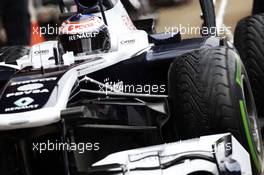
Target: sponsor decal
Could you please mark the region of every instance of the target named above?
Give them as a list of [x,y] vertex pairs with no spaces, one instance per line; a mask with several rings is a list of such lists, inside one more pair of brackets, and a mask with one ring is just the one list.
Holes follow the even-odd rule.
[[40,83],[32,83],[34,84],[29,84],[21,86],[16,89],[19,91],[26,91],[39,89],[43,87],[44,85]]
[[14,102],[15,105],[19,107],[27,106],[34,102],[35,101],[31,98],[29,97],[26,97],[22,98]]
[[126,45],[135,44],[136,40],[135,39],[129,39],[131,40],[126,40],[119,42],[123,45]]
[[87,32],[85,33],[78,34],[70,36],[69,37],[69,41],[74,41],[79,39],[92,38],[97,37],[95,36],[99,34],[99,32],[93,32],[91,33]]
[[49,90],[47,89],[35,89],[37,90],[32,90],[24,91],[9,93],[6,95],[7,98],[25,95],[36,94],[50,93],[49,92]]
[[5,111],[5,112],[9,112],[21,110],[26,109],[34,109],[38,107],[40,105],[36,104],[32,104],[34,101],[35,100],[29,97],[25,97],[23,98],[22,98],[14,102],[15,107],[6,108]]
[[11,86],[21,85],[33,83],[46,82],[52,81],[56,81],[57,79],[57,77],[51,77],[49,78],[35,79],[31,80],[21,81],[11,83]]
[[69,32],[76,30],[82,30],[93,27],[99,27],[103,25],[104,24],[100,18],[95,16],[91,16],[93,17],[90,17],[84,20],[82,20],[78,22],[71,22],[69,21],[65,23],[68,24],[67,29],[68,33]]
[[70,32],[74,30],[82,30],[90,27],[94,27],[95,26],[94,23],[85,23],[87,24],[75,25],[77,24],[73,25],[69,25],[68,27],[68,31]]
[[39,50],[34,52],[35,55],[44,54],[48,54],[49,52],[49,50]]

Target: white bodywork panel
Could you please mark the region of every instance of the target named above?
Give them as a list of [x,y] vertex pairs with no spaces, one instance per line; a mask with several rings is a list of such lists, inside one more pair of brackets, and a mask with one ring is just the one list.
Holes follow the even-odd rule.
[[67,107],[68,99],[70,95],[72,88],[74,85],[77,79],[77,73],[75,70],[71,70],[64,74],[64,75],[59,81],[56,87],[52,92],[51,96],[50,97],[51,101],[47,102],[48,106],[42,108],[37,110],[33,110],[28,112],[24,112],[8,114],[0,114],[0,130],[9,130],[25,128],[29,128],[48,125],[60,121],[60,117],[61,111]]
[[[94,164],[93,166],[99,166],[113,164],[118,164],[125,165],[127,169],[126,175],[176,175],[185,175],[194,172],[201,171],[205,171],[210,172],[215,175],[218,175],[218,172],[216,164],[205,160],[196,159],[192,160],[186,160],[184,163],[178,164],[167,169],[160,170],[142,171],[129,171],[129,169],[144,167],[158,167],[161,163],[165,163],[175,159],[176,158],[181,156],[199,153],[213,158],[212,146],[220,139],[225,136],[230,134],[221,134],[217,135],[207,136],[191,140],[183,141],[162,145],[132,150],[115,153],[108,156],[104,159]],[[232,135],[232,151],[233,149],[232,159],[233,159],[239,162],[241,169],[242,175],[250,175],[252,174],[251,170],[250,157],[246,150],[242,147],[236,139]],[[161,157],[154,156],[158,154]],[[123,175],[121,174],[115,174],[118,175]]]

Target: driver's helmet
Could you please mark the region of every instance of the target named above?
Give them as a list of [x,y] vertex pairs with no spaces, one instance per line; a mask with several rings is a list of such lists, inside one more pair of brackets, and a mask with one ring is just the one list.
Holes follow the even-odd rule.
[[60,29],[59,40],[65,52],[73,52],[77,56],[102,53],[109,51],[111,46],[110,35],[107,27],[101,18],[93,15],[83,14],[77,14],[64,21]]

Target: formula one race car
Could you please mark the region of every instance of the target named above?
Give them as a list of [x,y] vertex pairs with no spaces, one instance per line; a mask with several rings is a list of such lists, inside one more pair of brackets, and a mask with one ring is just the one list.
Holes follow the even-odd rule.
[[[198,166],[203,169],[190,169],[189,174],[250,174],[250,166],[254,175],[263,172],[262,159],[263,147],[262,138],[258,125],[258,118],[250,85],[245,69],[234,47],[226,40],[215,36],[215,32],[211,32],[200,38],[182,40],[180,33],[167,32],[163,34],[149,34],[133,24],[119,0],[76,0],[78,13],[67,13],[63,1],[59,1],[65,19],[60,28],[54,31],[59,32],[58,40],[41,43],[29,49],[21,46],[1,48],[0,53],[0,94],[0,134],[1,138],[0,147],[0,174],[57,174],[153,174],[152,167],[156,174],[172,174],[172,171],[179,171],[181,162],[183,167],[190,161],[190,165]],[[201,0],[204,23],[208,31],[215,31],[216,26],[212,0]],[[204,135],[213,135],[200,140],[191,140],[192,145],[208,145],[204,148],[196,147],[189,149],[190,144],[160,146],[112,154],[112,153],[187,139],[197,138]],[[233,143],[233,152],[220,151],[215,154],[205,155],[214,142],[220,143],[227,139],[226,143]],[[214,135],[219,133],[232,133],[245,149],[244,151],[232,137]],[[251,167],[246,155],[245,150],[250,154]],[[237,157],[237,152],[241,152],[241,157]],[[156,164],[158,158],[161,164]]]

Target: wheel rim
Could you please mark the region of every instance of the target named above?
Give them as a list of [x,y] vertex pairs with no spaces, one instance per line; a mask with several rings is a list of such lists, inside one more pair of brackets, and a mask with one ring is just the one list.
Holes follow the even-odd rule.
[[261,141],[262,139],[260,130],[258,124],[258,117],[253,96],[250,90],[250,86],[248,81],[246,80],[245,76],[242,76],[243,86],[242,85],[243,92],[243,96],[245,101],[245,105],[248,117],[248,122],[251,135],[253,139],[254,144],[256,148],[256,150],[259,156],[262,154],[263,144]]

